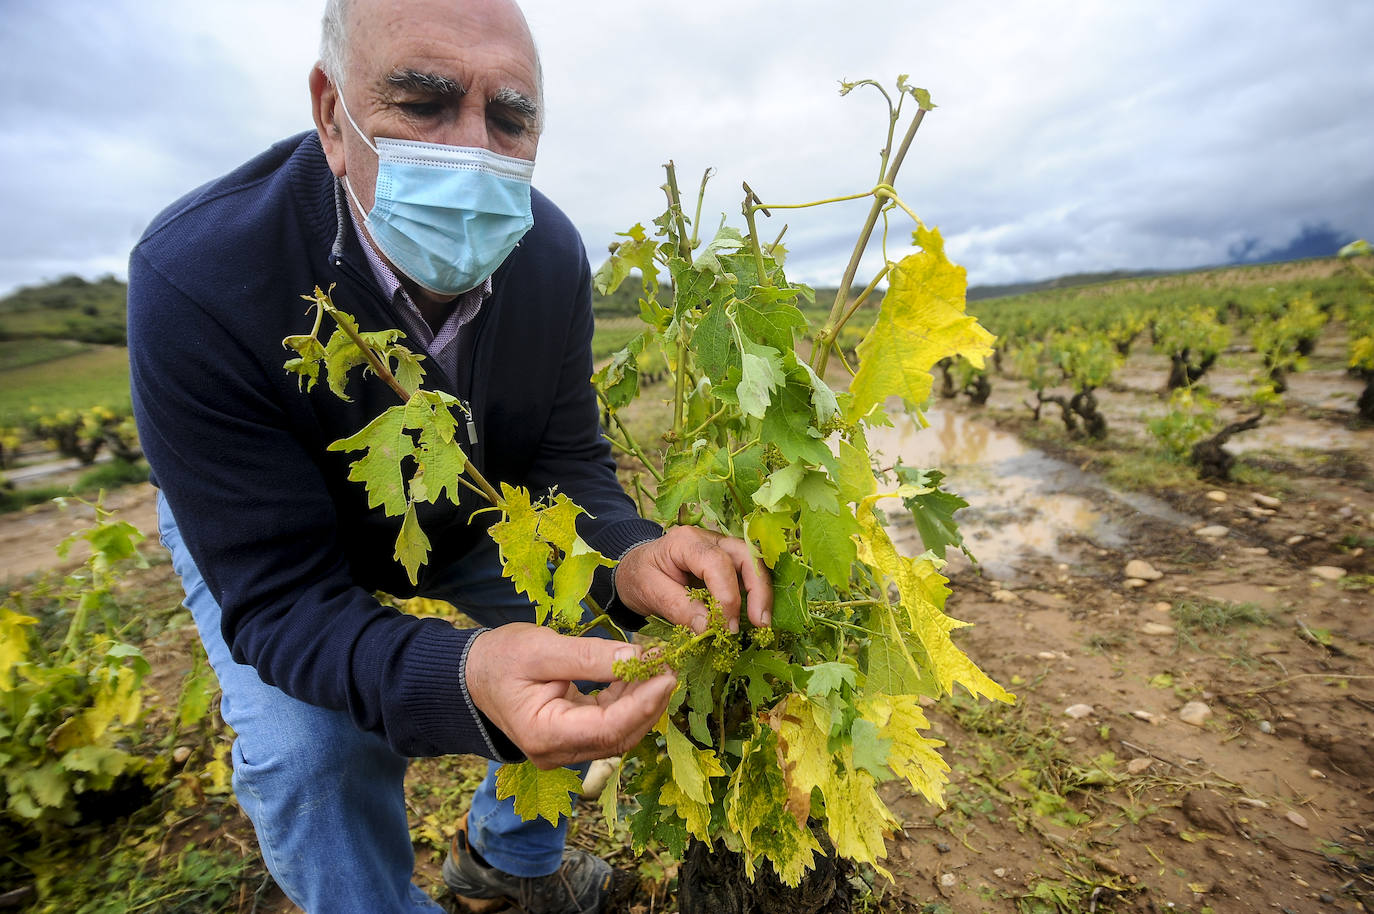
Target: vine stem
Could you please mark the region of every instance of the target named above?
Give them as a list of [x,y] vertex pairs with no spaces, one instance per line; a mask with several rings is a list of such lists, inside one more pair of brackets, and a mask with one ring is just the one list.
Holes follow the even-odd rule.
[[[835,344],[835,328],[840,322],[863,255],[882,210],[886,204],[886,197],[876,195],[847,265],[827,323],[817,335],[817,351],[813,353],[812,366],[818,376],[823,377],[830,353]],[[890,160],[882,183],[890,188],[893,184],[926,112],[926,108],[918,108],[898,148]]]
[[[686,233],[685,217],[681,208],[680,195],[674,162],[671,160],[664,166],[667,178],[664,189],[677,225],[678,237],[678,247],[680,256],[690,264],[691,260],[691,242]],[[675,375],[674,416],[672,433],[675,438],[680,438],[685,420],[687,340],[687,334],[679,332]],[[710,172],[703,176],[703,185]]]
[[730,406],[729,404],[724,404],[713,413],[699,425],[687,433],[685,437],[688,440],[693,440],[703,433],[706,429],[714,424],[716,420],[726,413]]
[[611,410],[605,397],[598,389],[597,396],[606,407],[608,417],[614,421],[621,434],[623,441],[619,441],[606,434],[609,441],[628,455],[636,457],[658,484],[663,481],[663,476],[654,466],[627,426],[622,422],[617,413]]
[[621,628],[603,611],[598,607],[589,595],[583,599],[596,610],[600,613],[575,631],[574,637],[580,637],[600,625],[604,625],[613,635],[617,641],[629,642],[629,638]]
[[[403,403],[408,403],[413,395],[395,377],[384,360],[376,352],[374,347],[365,341],[351,321],[340,321],[337,316],[337,310],[326,297],[321,306],[329,311],[336,324],[363,354],[369,366],[397,395]],[[498,506],[502,503],[499,493],[476,468],[470,459],[464,459],[464,472],[476,486],[476,490],[494,506]]]
[[770,215],[769,210],[763,206],[760,200],[748,183],[744,181],[743,186],[745,196],[742,206],[742,211],[749,228],[749,236],[754,255],[759,282],[765,286],[772,286],[772,278],[767,275],[761,242],[758,233],[755,218],[756,211],[762,211],[765,216]]
[[[850,306],[849,305],[832,331],[837,341],[840,332],[847,323],[862,306],[883,278],[887,276],[891,268],[891,264],[885,263],[883,267],[874,277],[869,284]],[[843,362],[843,353],[839,353],[839,356]]]

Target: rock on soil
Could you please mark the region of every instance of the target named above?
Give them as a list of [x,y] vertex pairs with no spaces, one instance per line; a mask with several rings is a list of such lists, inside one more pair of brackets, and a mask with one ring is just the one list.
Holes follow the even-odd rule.
[[1185,704],[1180,710],[1178,716],[1185,723],[1198,727],[1202,727],[1214,715],[1211,709],[1205,702],[1193,701]]
[[1138,559],[1133,559],[1126,564],[1124,571],[1126,577],[1140,579],[1146,581],[1155,581],[1165,576],[1148,562]]
[[1225,802],[1220,796],[1209,791],[1193,790],[1185,794],[1182,803],[1182,810],[1189,823],[1200,830],[1217,834],[1232,834],[1234,830]]
[[1226,536],[1229,532],[1229,528],[1222,525],[1210,525],[1201,528],[1195,531],[1196,535],[1205,538],[1218,538]]
[[1322,565],[1309,567],[1309,572],[1315,576],[1324,580],[1333,581],[1338,580],[1346,576],[1347,570],[1338,566]]

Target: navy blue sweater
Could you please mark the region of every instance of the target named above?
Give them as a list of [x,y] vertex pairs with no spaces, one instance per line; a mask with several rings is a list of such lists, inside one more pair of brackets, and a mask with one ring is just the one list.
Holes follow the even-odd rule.
[[[511,750],[493,748],[467,695],[461,667],[472,634],[439,620],[414,618],[378,604],[375,590],[406,597],[417,591],[392,557],[400,520],[367,508],[363,485],[346,480],[353,455],[325,449],[399,401],[376,377],[351,379],[346,403],[320,383],[307,395],[284,369],[283,337],[308,332],[312,321],[301,295],[333,285],[333,300],[367,331],[401,326],[374,281],[314,132],[284,140],[230,174],[191,193],[158,216],[132,252],[129,275],[129,338],[135,414],[154,482],[165,494],[192,557],[223,612],[223,633],[236,660],[254,666],[263,680],[310,704],[347,711],[360,728],[380,733],[397,752],[409,756],[466,753],[503,756]],[[578,233],[563,214],[537,191],[533,199],[535,225],[493,277],[493,291],[471,326],[471,356],[454,380],[431,368],[425,383],[471,401],[479,438],[469,454],[485,477],[542,491],[555,485],[590,513],[579,530],[591,545],[612,558],[662,530],[639,516],[616,480],[592,391],[590,272]],[[421,506],[420,520],[434,547],[426,571],[464,555],[484,536],[490,511],[472,522],[473,497],[461,505]],[[592,592],[603,604],[611,597],[609,575],[602,574]]]

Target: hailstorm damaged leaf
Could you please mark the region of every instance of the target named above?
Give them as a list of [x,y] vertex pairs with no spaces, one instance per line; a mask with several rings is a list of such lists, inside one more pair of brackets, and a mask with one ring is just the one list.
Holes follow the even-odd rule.
[[960,355],[980,369],[992,351],[993,335],[980,326],[975,318],[965,313],[966,274],[963,268],[948,261],[938,229],[921,227],[916,232],[916,241],[924,250],[905,257],[892,268],[888,293],[884,296],[877,323],[857,348],[861,364],[850,388],[854,396],[850,414],[860,417],[890,396],[898,396],[911,405],[921,404],[928,398],[932,385],[931,369],[943,358]]

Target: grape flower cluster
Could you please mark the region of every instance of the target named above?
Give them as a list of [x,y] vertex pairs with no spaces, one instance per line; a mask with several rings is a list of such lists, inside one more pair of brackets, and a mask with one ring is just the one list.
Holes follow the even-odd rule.
[[[706,630],[699,633],[684,625],[675,625],[663,643],[654,647],[639,657],[616,661],[613,670],[617,678],[627,682],[647,680],[669,669],[678,671],[709,652],[711,667],[717,672],[730,672],[739,656],[741,645],[740,635],[730,631],[719,603],[706,588],[687,588],[689,597],[706,605],[708,610]],[[765,639],[771,643],[772,630],[767,628],[753,629],[753,642],[762,646]]]

